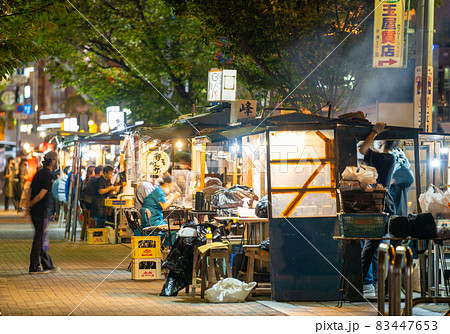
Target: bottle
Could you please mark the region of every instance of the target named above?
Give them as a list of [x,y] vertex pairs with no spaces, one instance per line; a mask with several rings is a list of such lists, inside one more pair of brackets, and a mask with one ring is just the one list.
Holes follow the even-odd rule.
[[211,229],[209,226],[207,229],[206,238],[206,242],[207,244],[211,244],[213,242],[212,238],[212,234]]

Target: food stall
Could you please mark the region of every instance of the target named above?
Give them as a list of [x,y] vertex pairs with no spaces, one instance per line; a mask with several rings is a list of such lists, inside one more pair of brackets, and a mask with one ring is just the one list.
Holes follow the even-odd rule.
[[[343,257],[343,242],[332,239],[340,233],[337,215],[341,209],[337,194],[338,182],[345,166],[358,166],[357,146],[358,142],[364,140],[371,131],[372,125],[367,122],[337,120],[297,113],[290,113],[261,120],[256,119],[242,121],[240,125],[207,135],[211,143],[206,145],[206,153],[209,146],[214,147],[214,143],[227,141],[232,150],[239,152],[234,160],[238,162],[233,174],[231,184],[239,183],[252,186],[259,196],[268,195],[269,209],[270,260],[271,287],[272,299],[280,301],[339,300]],[[395,127],[388,127],[388,131],[380,135],[377,139],[394,139],[411,140],[414,148],[414,157],[418,155],[418,143],[419,129]],[[347,268],[347,275],[355,278],[355,286],[361,291],[362,287],[360,266],[358,262],[351,268]],[[414,163],[418,159],[412,159],[411,164],[415,175],[416,184],[420,184],[419,166]]]

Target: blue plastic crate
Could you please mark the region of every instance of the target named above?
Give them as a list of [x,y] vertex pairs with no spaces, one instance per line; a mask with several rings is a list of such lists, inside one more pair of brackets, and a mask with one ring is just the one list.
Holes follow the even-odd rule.
[[385,226],[387,219],[387,214],[339,214],[339,219],[341,236],[345,237],[368,238],[380,238],[384,236],[385,232]]

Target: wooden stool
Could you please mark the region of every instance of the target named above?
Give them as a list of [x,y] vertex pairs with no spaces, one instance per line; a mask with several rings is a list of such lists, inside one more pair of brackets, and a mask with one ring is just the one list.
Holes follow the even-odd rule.
[[87,228],[91,227],[89,223],[90,219],[90,210],[84,210],[83,213],[82,227],[81,228],[80,240],[85,240],[87,236],[86,233]]
[[[254,268],[255,260],[259,260],[265,262],[270,263],[270,259],[269,252],[263,250],[257,245],[243,245],[245,255],[248,259],[247,264],[247,269],[246,282],[249,283],[253,281],[254,277]],[[250,292],[247,298],[251,298],[253,291],[257,290],[263,292],[270,292],[271,291],[270,287],[258,287],[259,283],[258,286]]]
[[[204,253],[199,252],[197,247],[194,248],[193,275],[192,273],[192,290],[191,295],[195,297],[197,275],[200,268],[201,288],[201,298],[203,299],[206,288],[210,287],[215,283],[220,280],[220,277],[226,277],[231,276],[231,269],[230,260],[231,256],[230,251],[230,247],[224,246],[209,249]],[[223,262],[225,260],[225,267],[224,269]]]

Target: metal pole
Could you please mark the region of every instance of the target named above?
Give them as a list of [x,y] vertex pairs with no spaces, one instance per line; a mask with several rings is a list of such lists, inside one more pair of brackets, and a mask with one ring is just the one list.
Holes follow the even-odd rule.
[[428,28],[428,6],[427,2],[430,0],[424,0],[420,5],[424,7],[422,11],[423,15],[422,44],[422,60],[421,64],[422,68],[421,81],[421,126],[424,132],[428,132],[432,130],[427,128],[427,97],[428,75]]
[[68,204],[67,214],[66,221],[66,233],[67,237],[70,237],[70,231],[72,215],[72,196],[74,181],[74,166],[76,166],[77,157],[78,153],[77,144],[75,143],[74,147],[74,151],[72,165],[72,174],[71,172],[69,191],[67,204]]
[[[414,166],[415,176],[416,200],[416,204],[417,212],[420,213],[422,212],[419,202],[419,198],[422,190],[421,185],[420,159],[420,146],[419,137],[417,133],[414,137]],[[420,278],[420,285],[421,297],[425,297],[427,289],[426,278],[426,265],[425,256],[424,252],[419,254]],[[425,249],[425,244],[423,240],[418,240],[418,251]]]
[[439,269],[439,257],[440,259],[439,245],[435,243],[436,242],[429,240],[431,241],[429,242],[433,244],[434,256],[434,296],[436,297],[440,296],[439,285],[440,272]]
[[428,256],[427,260],[428,264],[428,281],[427,279],[428,285],[428,292],[429,296],[434,296],[433,292],[432,292],[433,272],[433,261],[432,248],[432,244],[430,240],[428,240]]
[[408,247],[405,252],[405,279],[406,283],[405,290],[405,302],[404,315],[408,316],[412,316],[412,275],[413,261],[413,257],[411,248]]
[[393,281],[393,305],[394,307],[392,315],[390,310],[390,315],[399,316],[401,315],[401,306],[400,308],[401,300],[401,267],[403,259],[405,252],[405,247],[399,245],[395,250],[395,256],[393,273],[394,275],[392,279]]
[[75,181],[76,185],[73,204],[74,209],[73,222],[72,236],[71,240],[76,242],[76,234],[78,218],[78,204],[80,192],[81,169],[82,152],[81,148],[81,144],[79,142],[78,147],[77,164],[76,168]]
[[389,315],[393,315],[394,306],[393,301],[394,303],[394,283],[393,285],[394,270],[395,250],[393,246],[389,246],[388,253],[388,313]]
[[381,243],[378,249],[377,271],[378,283],[377,281],[378,287],[377,297],[378,309],[378,316],[385,316],[385,287],[386,265],[386,259],[388,252],[389,247],[387,244]]

